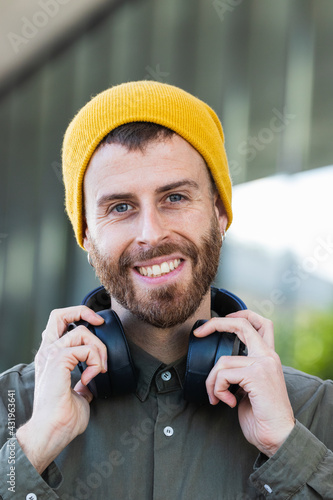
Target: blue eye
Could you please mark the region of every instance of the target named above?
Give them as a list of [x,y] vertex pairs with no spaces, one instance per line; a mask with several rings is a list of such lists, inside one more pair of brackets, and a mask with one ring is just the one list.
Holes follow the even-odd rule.
[[130,205],[126,203],[123,203],[116,205],[113,210],[117,211],[119,213],[123,213],[127,211],[129,209]]
[[180,194],[173,194],[169,196],[169,199],[172,203],[182,201],[180,200],[184,197]]

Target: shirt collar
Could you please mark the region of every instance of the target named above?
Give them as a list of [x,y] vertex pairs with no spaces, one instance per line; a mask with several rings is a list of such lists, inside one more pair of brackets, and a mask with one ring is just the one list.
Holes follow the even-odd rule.
[[[146,400],[150,391],[154,390],[159,393],[164,393],[182,389],[186,371],[186,355],[176,361],[168,365],[165,364],[129,340],[128,343],[134,365],[136,369],[138,380],[136,391],[136,395],[141,402]],[[170,380],[165,381],[163,376],[167,371],[171,376]],[[213,310],[211,310],[211,317],[216,317],[219,315]]]
[[[182,389],[186,368],[186,356],[184,356],[178,360],[168,365],[165,364],[145,351],[135,344],[129,341],[128,342],[132,359],[137,372],[138,382],[137,384],[136,395],[141,402],[146,400],[150,391],[154,391],[158,393],[164,393]],[[170,373],[170,380],[164,380],[165,377],[161,376],[166,373]]]

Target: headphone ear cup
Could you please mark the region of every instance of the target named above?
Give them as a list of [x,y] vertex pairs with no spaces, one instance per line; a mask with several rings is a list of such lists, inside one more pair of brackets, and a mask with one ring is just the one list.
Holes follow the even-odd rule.
[[[209,402],[206,387],[206,380],[211,370],[221,356],[242,355],[247,355],[247,350],[245,346],[234,333],[222,332],[215,332],[205,337],[199,338],[193,334],[193,330],[205,323],[205,320],[198,320],[195,324],[190,334],[187,362],[184,384],[184,397],[187,401],[201,404]],[[231,385],[228,389],[234,394],[237,390],[239,385]]]
[[219,333],[215,332],[207,337],[199,338],[193,334],[193,329],[194,330],[206,322],[206,320],[198,320],[192,328],[190,335],[186,369],[183,392],[185,400],[199,404],[209,402],[205,383],[208,375],[214,365],[219,339]]
[[[106,309],[97,313],[104,318],[104,323],[97,327],[91,325],[86,323],[85,326],[101,340],[105,344],[107,349],[108,371],[97,375],[87,386],[96,398],[108,398],[112,396],[130,393],[136,391],[137,379],[134,365],[132,361],[126,337],[120,320],[117,314],[111,309]],[[80,363],[79,366],[81,373],[86,367],[86,363]]]

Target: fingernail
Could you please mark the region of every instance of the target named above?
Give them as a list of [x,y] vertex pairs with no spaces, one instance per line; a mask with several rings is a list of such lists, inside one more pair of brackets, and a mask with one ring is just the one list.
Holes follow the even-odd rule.
[[104,368],[106,372],[108,369],[107,359],[106,361],[105,359],[104,364]]

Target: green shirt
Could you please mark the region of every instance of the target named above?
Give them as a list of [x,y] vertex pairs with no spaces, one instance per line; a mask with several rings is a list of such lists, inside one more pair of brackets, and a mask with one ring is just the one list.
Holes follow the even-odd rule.
[[[333,499],[333,454],[328,448],[333,449],[332,419],[333,415],[333,383],[313,377],[289,368],[284,369],[287,386],[297,421],[295,428],[278,452],[270,459],[259,454],[258,450],[247,442],[243,436],[238,421],[237,409],[232,409],[222,403],[216,406],[191,404],[183,400],[182,385],[185,369],[185,358],[167,366],[132,344],[131,354],[139,376],[137,393],[105,400],[94,400],[91,404],[91,416],[87,430],[71,442],[40,477],[27,459],[15,439],[10,439],[11,419],[14,413],[16,428],[24,423],[32,413],[34,378],[34,365],[19,365],[0,375],[0,389],[2,400],[0,404],[1,467],[0,494],[2,499],[54,500],[108,499],[117,500],[190,500],[220,499],[241,500],[266,498],[277,499]],[[77,370],[73,378],[73,384],[79,375]]]

